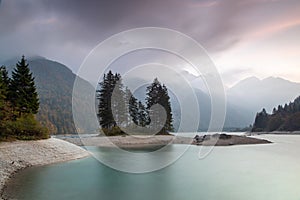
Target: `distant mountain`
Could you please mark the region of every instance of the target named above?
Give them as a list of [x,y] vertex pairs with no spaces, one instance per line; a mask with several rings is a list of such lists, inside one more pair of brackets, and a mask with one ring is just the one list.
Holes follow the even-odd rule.
[[[300,84],[296,83],[280,78],[271,77],[261,80],[255,77],[250,77],[239,82],[231,88],[227,89],[226,93],[227,97],[227,109],[224,127],[227,131],[236,128],[242,128],[254,123],[256,113],[263,108],[270,112],[276,106],[295,99],[300,93]],[[202,121],[199,125],[201,131],[207,128],[210,118],[210,98],[206,88],[205,90],[204,82],[200,77],[196,78],[189,75],[189,79],[192,83],[193,87],[199,89],[195,89],[200,107],[202,111],[201,116]]]
[[[37,115],[38,120],[44,125],[47,126],[52,134],[72,134],[77,132],[73,121],[72,106],[72,96],[73,86],[76,76],[69,68],[64,65],[57,62],[46,59],[42,57],[33,57],[28,59],[29,66],[34,76],[40,100],[40,109]],[[82,88],[82,94],[76,96],[76,100],[80,105],[79,112],[90,113],[86,102],[88,98],[94,98],[90,95],[95,91],[91,84],[84,80],[79,78]],[[89,132],[96,129],[95,125],[91,125],[89,122],[93,116],[89,113],[87,119],[83,119],[78,130],[80,132]],[[12,71],[18,59],[13,59],[3,63],[8,67],[8,71]]]
[[[227,112],[226,112],[224,128],[227,130],[238,128],[243,128],[253,123],[254,118],[255,116],[250,115],[247,111],[242,108],[238,107],[227,102]],[[197,87],[195,87],[194,90],[198,103],[199,108],[197,109],[200,114],[200,120],[198,124],[198,131],[206,131],[209,125],[211,117],[211,97],[205,92]],[[175,94],[170,91],[169,92],[170,97],[171,101],[172,113],[173,111],[174,127],[176,131],[180,125],[181,117],[182,113],[181,112],[182,105],[185,105],[188,110],[193,110],[196,112],[194,108],[191,107],[190,99],[194,97],[187,96],[186,92],[183,88],[180,93],[175,95]],[[134,96],[138,98],[139,100],[144,101],[146,94],[146,90],[147,84],[134,92]],[[190,120],[194,117],[194,113],[188,113],[187,119],[188,123],[194,123]],[[180,95],[185,96],[183,102],[179,102],[176,95]],[[193,130],[185,129],[185,131],[191,131]],[[188,127],[192,127],[192,124],[191,125]],[[215,129],[217,127],[212,127]]]
[[[254,118],[253,116],[249,122],[249,117],[247,114],[246,110],[244,110],[244,108],[234,105],[227,101],[226,104],[226,111],[225,116],[224,129],[239,128],[243,128],[251,123]],[[199,104],[200,119],[198,131],[205,131],[208,129],[209,123],[211,119],[211,97],[206,93],[199,89],[195,89],[195,93],[197,97]],[[186,103],[188,106],[188,100]],[[211,127],[214,129],[217,127]]]
[[267,112],[271,112],[274,107],[280,104],[285,104],[283,103],[289,102],[296,98],[300,93],[300,83],[293,82],[280,78],[271,77],[261,80],[255,77],[251,77],[241,81],[227,91],[227,99],[231,104],[244,109],[248,111],[250,115],[255,116],[256,112],[265,108]]

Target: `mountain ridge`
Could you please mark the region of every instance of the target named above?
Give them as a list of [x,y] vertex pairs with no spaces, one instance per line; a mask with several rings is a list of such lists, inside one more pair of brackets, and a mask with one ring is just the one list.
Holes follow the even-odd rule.
[[300,83],[294,82],[284,79],[280,77],[268,77],[263,79],[259,79],[255,77],[256,78],[247,78],[242,80],[229,89],[227,92],[228,101],[230,101],[237,105],[243,106],[246,103],[250,110],[255,111],[263,109],[261,108],[266,108],[266,110],[270,112],[276,105],[283,104],[286,102],[292,101],[294,99],[300,94]]

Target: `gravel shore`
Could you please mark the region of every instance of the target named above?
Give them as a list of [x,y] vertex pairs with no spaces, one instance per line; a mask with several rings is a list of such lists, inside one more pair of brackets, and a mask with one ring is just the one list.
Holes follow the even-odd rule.
[[114,146],[123,147],[138,147],[136,148],[154,145],[180,144],[192,144],[193,140],[192,138],[184,137],[176,137],[168,135],[145,136],[139,135],[137,135],[133,136],[129,135],[127,136],[112,136],[108,137],[100,136],[89,137],[73,138],[68,137],[64,138],[63,139],[71,143],[75,144],[79,146],[88,146],[109,147],[116,147]]
[[36,141],[26,141],[4,142],[0,143],[0,200],[4,199],[2,198],[2,192],[5,186],[6,181],[16,173],[17,171],[27,167],[39,165],[43,165],[73,160],[89,156],[88,152],[82,148],[68,142],[59,139],[53,138],[48,139]]
[[167,135],[145,136],[132,136],[112,136],[108,137],[98,136],[91,137],[73,138],[67,137],[63,139],[71,143],[75,144],[79,146],[87,146],[110,147],[124,147],[137,148],[154,145],[180,144],[186,144],[210,146],[226,146],[237,145],[258,144],[266,144],[271,142],[261,139],[250,137],[234,135],[226,135],[229,137],[225,138],[219,137],[220,135],[211,136],[209,135],[205,136],[201,136],[202,141],[196,143],[193,138],[187,137]]

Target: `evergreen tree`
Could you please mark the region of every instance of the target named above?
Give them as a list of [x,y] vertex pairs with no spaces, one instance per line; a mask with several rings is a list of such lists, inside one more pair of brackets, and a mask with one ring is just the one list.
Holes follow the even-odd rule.
[[279,105],[277,110],[278,110],[279,113],[282,113],[284,110],[282,106],[283,105]]
[[162,106],[166,109],[167,117],[165,127],[164,127],[166,131],[172,131],[174,130],[173,126],[172,122],[173,124],[173,119],[171,107],[170,99],[167,88],[164,84],[163,86],[162,101]]
[[141,101],[138,101],[138,99],[134,97],[128,88],[126,88],[126,95],[129,100],[128,103],[129,113],[129,117],[133,122],[136,125],[144,127],[146,126],[149,120],[148,117],[148,113],[146,109],[146,108]]
[[31,73],[27,63],[24,56],[22,56],[22,59],[16,64],[16,68],[15,69],[12,73],[12,77],[11,82],[9,89],[9,98],[13,108],[16,111],[21,115],[23,113],[28,113],[35,114],[38,112],[39,106],[39,102],[38,95],[36,89],[35,83],[34,82],[34,78]]
[[264,108],[263,109],[260,113],[257,113],[253,127],[252,131],[255,132],[259,132],[264,131],[267,126],[268,120],[268,116],[269,116]]
[[294,112],[299,112],[300,110],[300,97],[296,98],[293,104],[294,104],[293,108],[294,106]]
[[[152,106],[160,103],[160,97],[162,89],[161,85],[157,78],[155,78],[153,82],[150,86],[147,87],[146,100],[146,108],[149,112],[149,116],[151,121],[148,122],[151,123],[152,128],[156,130],[157,128],[162,126],[162,124],[161,124],[163,119],[161,119],[161,115],[157,110],[151,109]],[[149,125],[148,123],[147,125]]]
[[288,105],[286,103],[283,109],[285,112],[288,112]]
[[[173,131],[172,118],[172,114],[170,100],[166,86],[162,86],[160,82],[159,82],[157,78],[155,78],[153,82],[150,86],[147,87],[146,107],[149,112],[150,118],[151,118],[151,122],[154,127],[151,127],[155,129],[162,126],[163,127],[161,131],[159,132],[163,134],[168,132],[169,131]],[[163,120],[161,117],[161,113],[157,111],[152,109],[153,110],[149,109],[155,104],[159,104],[164,107],[167,116],[165,124],[161,124]]]
[[8,79],[6,68],[3,66],[1,66],[0,69],[0,139],[6,135],[6,122],[9,118],[10,117],[9,113],[9,105],[7,96],[8,88]]
[[135,124],[138,125],[139,125],[139,118],[138,113],[139,115],[138,104],[137,99],[132,95],[130,91],[129,90],[130,95],[129,100],[129,105],[128,103],[130,117]]
[[114,76],[114,82],[112,86],[112,90],[111,107],[113,114],[113,118],[115,123],[114,126],[125,127],[126,127],[128,122],[127,109],[128,104],[127,106],[125,95],[124,86],[122,83],[122,79],[120,75],[116,73]]
[[[0,75],[0,120],[2,120],[5,118],[5,108],[7,96],[7,88],[5,83],[3,79],[3,73],[2,68],[1,66]],[[1,121],[0,122],[1,124]]]
[[5,66],[1,66],[0,69],[0,120],[1,120],[7,117],[8,113],[8,104],[9,106],[8,98],[8,94],[9,80],[8,73]]
[[98,117],[100,125],[105,134],[110,135],[120,134],[124,133],[120,130],[120,127],[126,127],[128,124],[128,104],[126,100],[126,91],[122,83],[122,79],[119,73],[114,74],[110,71],[103,76],[103,81],[99,83],[99,88],[97,91],[97,98],[99,102],[98,107]]
[[1,85],[2,89],[6,91],[6,96],[7,94],[10,83],[10,79],[8,75],[8,71],[7,71],[5,66],[1,66],[0,69],[0,73],[2,85],[2,87]]
[[292,109],[291,104],[293,103],[289,102],[288,107],[288,112],[291,113],[292,111]]
[[138,111],[137,115],[138,121],[138,125],[144,127],[148,124],[149,121],[148,112],[146,109],[146,108],[140,100],[138,103]]
[[111,101],[112,89],[114,80],[114,76],[110,70],[108,73],[104,75],[103,80],[103,81],[99,83],[99,90],[97,90],[97,98],[99,102],[98,107],[98,114],[99,122],[102,128],[104,128],[108,129],[113,127],[115,123],[113,117],[111,107]]
[[125,126],[127,127],[129,126],[131,122],[130,107],[130,100],[132,95],[130,90],[126,87],[125,88],[124,94],[125,110]]

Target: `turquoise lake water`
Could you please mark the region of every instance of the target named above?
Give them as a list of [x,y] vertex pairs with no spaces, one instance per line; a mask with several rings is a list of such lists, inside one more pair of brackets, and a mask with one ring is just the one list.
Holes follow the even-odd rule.
[[[81,199],[92,200],[117,200],[121,199],[128,200],[208,200],[300,200],[300,136],[280,136],[270,135],[261,137],[271,140],[275,144],[216,147],[205,159],[198,160],[199,147],[191,146],[180,159],[171,165],[158,171],[142,174],[133,174],[116,171],[102,164],[92,157],[69,162],[46,166],[30,168],[22,171],[10,182],[6,193],[11,199],[40,200],[68,199],[77,200]],[[183,145],[174,145],[166,150],[166,154],[176,151],[182,151],[187,147]],[[110,157],[115,156],[113,151],[90,147],[93,152],[100,151]]]

